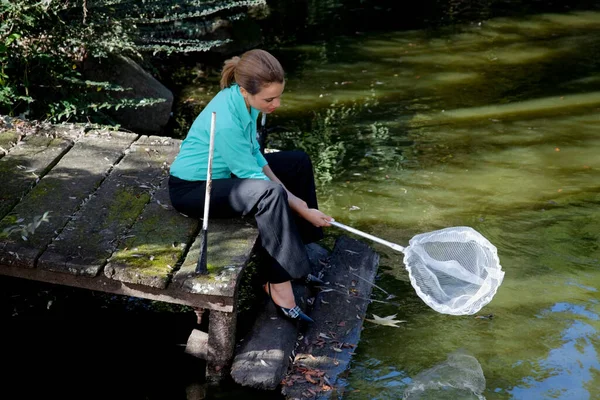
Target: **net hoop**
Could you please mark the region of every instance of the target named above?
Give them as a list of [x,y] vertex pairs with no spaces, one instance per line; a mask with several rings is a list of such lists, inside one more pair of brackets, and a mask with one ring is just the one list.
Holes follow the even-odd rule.
[[[410,281],[417,294],[425,303],[436,311],[440,313],[452,315],[473,315],[492,300],[501,284],[505,274],[502,270],[497,252],[497,248],[478,232],[469,227],[460,226],[447,228],[414,236],[409,242],[409,246],[405,249],[403,262],[409,274]],[[456,240],[446,240],[449,232],[459,236],[463,242],[472,242],[489,250],[493,260],[493,268],[486,268],[487,275],[484,279],[477,292],[459,308],[453,307],[440,303],[421,289],[412,270],[409,266],[408,259],[411,255],[411,248],[419,245],[425,242],[430,242],[437,238],[438,242],[451,242]],[[498,282],[494,284],[491,284],[493,280]]]

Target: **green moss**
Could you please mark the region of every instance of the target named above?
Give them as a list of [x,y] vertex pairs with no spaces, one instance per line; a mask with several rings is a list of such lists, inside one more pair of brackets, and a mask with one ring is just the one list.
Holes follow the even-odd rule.
[[166,212],[159,208],[149,207],[143,215],[138,219],[130,232],[131,237],[122,243],[118,252],[114,255],[113,260],[129,269],[135,274],[147,276],[163,276],[169,274],[180,261],[187,244],[196,231],[198,222],[181,216],[174,212]]
[[113,201],[111,202],[106,221],[107,224],[118,223],[123,223],[127,221],[132,221],[139,216],[144,207],[150,201],[150,196],[147,192],[137,193],[131,190],[131,188],[121,188],[116,191]]
[[39,135],[30,135],[26,137],[27,144],[28,146],[41,147],[46,147],[50,145],[54,139],[50,137]]
[[15,143],[18,139],[19,135],[16,131],[12,130],[7,130],[9,131],[0,132],[0,146],[7,150],[11,143]]
[[158,244],[144,244],[130,248],[126,246],[127,250],[119,250],[112,259],[118,263],[126,265],[130,268],[136,269],[136,273],[151,276],[159,275],[172,270],[166,266],[174,267],[181,255],[183,250],[179,247],[175,247]]

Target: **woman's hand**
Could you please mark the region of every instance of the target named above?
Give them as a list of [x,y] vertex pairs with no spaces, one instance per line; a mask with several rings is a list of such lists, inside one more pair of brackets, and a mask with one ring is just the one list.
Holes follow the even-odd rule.
[[302,212],[302,217],[312,224],[317,227],[327,227],[332,225],[328,222],[332,220],[332,217],[329,216],[317,209],[307,209]]

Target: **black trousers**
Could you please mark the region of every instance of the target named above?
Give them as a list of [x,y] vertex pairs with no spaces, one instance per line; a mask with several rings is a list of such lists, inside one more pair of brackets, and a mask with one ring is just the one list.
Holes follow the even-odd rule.
[[[323,238],[322,229],[316,227],[297,215],[290,209],[286,191],[280,184],[270,181],[255,179],[241,179],[234,177],[230,179],[216,179],[212,183],[209,218],[229,218],[239,216],[253,215],[256,221],[262,246],[270,260],[270,265],[267,271],[263,271],[268,281],[278,283],[306,276],[311,271],[305,245]],[[265,155],[271,169],[289,191],[306,202],[309,208],[318,208],[312,164],[307,154],[301,151],[285,151]],[[172,206],[178,211],[193,218],[203,218],[205,195],[205,181],[187,181],[171,176],[169,180],[169,189]]]

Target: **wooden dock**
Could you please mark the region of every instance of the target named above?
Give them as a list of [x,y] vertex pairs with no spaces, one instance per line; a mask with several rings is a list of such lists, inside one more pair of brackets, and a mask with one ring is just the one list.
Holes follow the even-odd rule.
[[[93,129],[70,125],[27,128],[18,121],[3,127],[0,138],[0,274],[34,280],[190,306],[210,311],[208,332],[196,333],[196,341],[206,343],[207,379],[217,381],[224,377],[233,354],[236,323],[236,296],[241,272],[248,261],[258,235],[256,228],[242,220],[211,221],[208,255],[209,274],[200,276],[193,273],[199,254],[199,221],[179,214],[170,207],[167,184],[168,167],[178,152],[180,141],[164,137],[142,136],[131,133]],[[46,214],[48,219],[39,221]]]
[[378,256],[371,248],[356,240],[341,236],[331,254],[316,244],[307,246],[314,273],[322,272],[330,286],[311,291],[304,285],[295,285],[296,301],[318,322],[307,329],[277,316],[272,303],[260,311],[250,332],[236,344],[237,305],[242,273],[250,259],[258,238],[258,232],[254,225],[243,219],[209,221],[208,275],[197,275],[194,270],[199,256],[201,226],[198,220],[181,215],[170,206],[167,183],[168,169],[179,150],[180,140],[71,125],[31,126],[17,120],[8,125],[0,121],[0,274],[15,277],[189,306],[201,312],[208,310],[208,332],[193,329],[185,352],[207,360],[205,375],[209,382],[221,382],[230,375],[240,385],[269,390],[282,389],[287,398],[328,398],[336,392],[337,378],[346,368],[359,339],[372,288],[368,282],[373,280],[378,267]]

